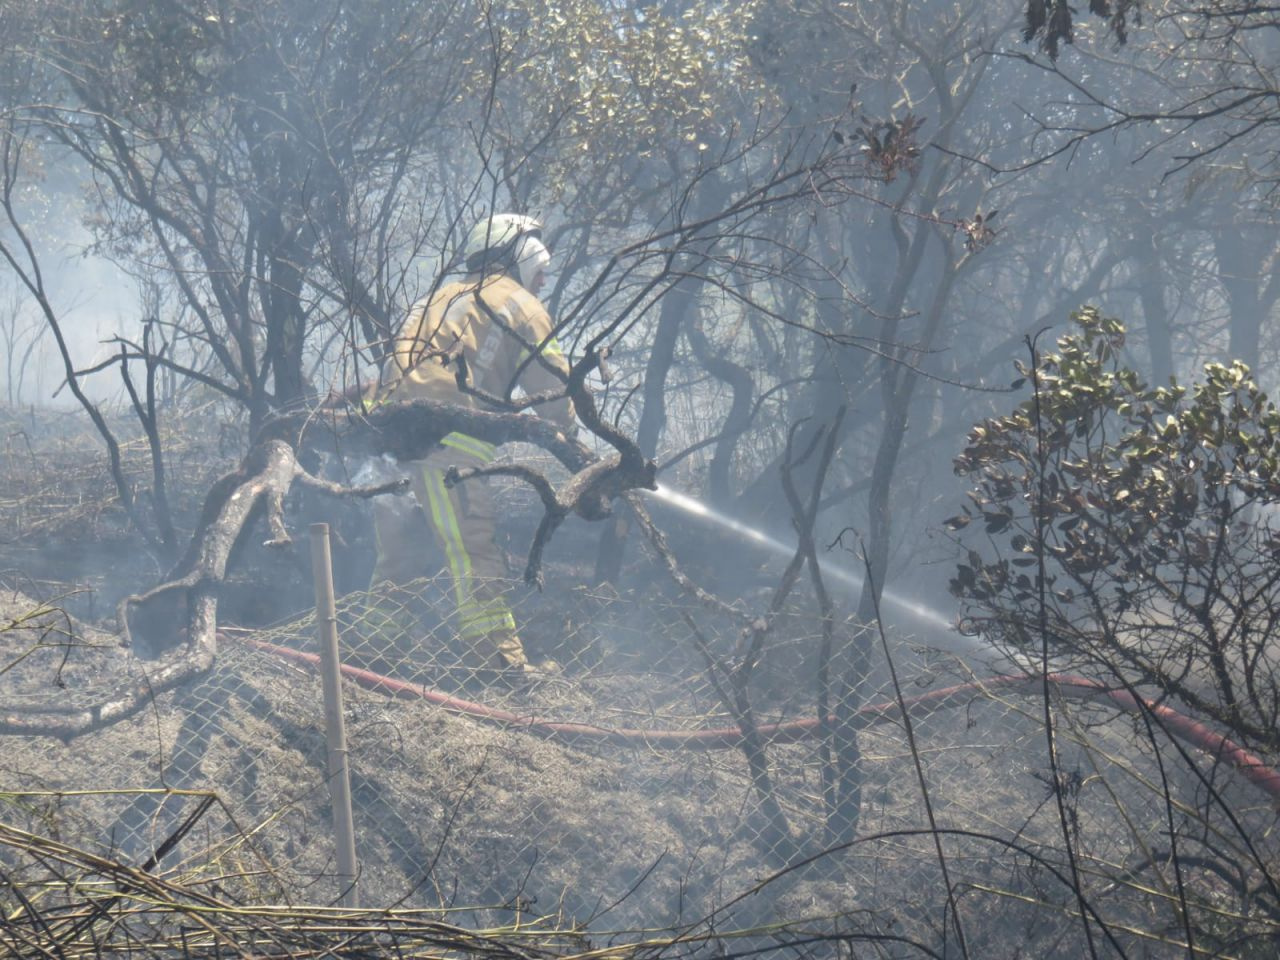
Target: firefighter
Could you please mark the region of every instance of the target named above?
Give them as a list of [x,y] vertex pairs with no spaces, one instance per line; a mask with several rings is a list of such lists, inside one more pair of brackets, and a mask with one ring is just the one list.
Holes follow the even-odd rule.
[[[471,385],[491,395],[505,396],[515,380],[529,394],[562,387],[569,366],[552,334],[551,318],[538,298],[550,260],[537,219],[513,214],[499,214],[479,222],[468,235],[464,246],[467,274],[463,279],[442,284],[436,292],[414,304],[393,343],[393,352],[384,366],[385,400],[428,398],[469,406],[481,406],[475,398],[458,390],[452,356],[464,354]],[[493,499],[486,479],[476,478],[448,488],[443,480],[448,467],[481,467],[494,460],[494,444],[454,431],[424,460],[401,464],[408,474],[413,491],[451,575],[458,634],[473,669],[509,676],[543,672],[529,664],[501,583],[508,575],[504,554],[496,544]],[[387,497],[374,502],[377,557],[371,584],[403,585],[431,572],[431,556],[413,526]],[[575,431],[573,406],[567,397],[537,409],[570,433]],[[541,350],[541,358],[524,362],[534,350]]]

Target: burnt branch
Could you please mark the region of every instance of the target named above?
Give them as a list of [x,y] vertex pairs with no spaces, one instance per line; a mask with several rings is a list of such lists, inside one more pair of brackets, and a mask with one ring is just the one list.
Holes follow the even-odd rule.
[[544,510],[530,547],[523,577],[526,583],[536,586],[540,590],[544,583],[541,569],[543,552],[555,531],[573,508],[573,504],[556,493],[549,480],[541,473],[524,465],[514,464],[502,464],[481,468],[464,468],[450,467],[443,478],[447,488],[476,477],[499,476],[509,476],[521,479],[533,487],[541,499]]
[[122,644],[132,644],[131,622],[146,621],[150,628],[169,631],[183,642],[152,667],[134,659],[132,674],[107,691],[93,706],[57,712],[10,710],[0,714],[0,735],[43,735],[68,740],[109,725],[141,710],[154,698],[209,670],[215,661],[217,588],[224,579],[233,546],[259,510],[265,507],[273,545],[282,546],[291,542],[282,515],[283,498],[295,481],[332,495],[367,497],[404,488],[400,481],[373,486],[345,487],[315,478],[299,466],[294,449],[280,440],[268,440],[254,447],[238,470],[216,482],[207,499],[197,531],[184,557],[162,583],[141,594],[125,597],[116,608]]
[[[762,818],[760,837],[766,853],[785,864],[797,859],[806,852],[795,837],[785,812],[780,804],[771,773],[766,744],[756,720],[749,692],[749,674],[725,665],[714,657],[709,644],[692,617],[685,613],[684,619],[706,664],[709,678],[721,701],[730,712],[742,736],[742,747]],[[728,688],[721,681],[718,674],[724,674],[728,681]]]
[[709,440],[716,445],[709,469],[709,485],[713,501],[723,504],[731,500],[730,474],[736,442],[750,427],[756,408],[754,400],[755,378],[749,370],[729,359],[727,349],[722,355],[714,352],[700,324],[695,324],[685,330],[686,338],[699,362],[710,374],[728,385],[732,392],[731,406],[718,434]]
[[654,522],[640,498],[633,495],[628,498],[631,509],[642,532],[676,584],[689,596],[703,606],[726,617],[745,629],[752,624],[753,618],[742,610],[722,600],[699,586],[681,570],[661,530]]
[[139,509],[132,487],[125,476],[119,443],[100,408],[85,394],[73,362],[60,317],[52,302],[37,252],[18,212],[15,191],[20,192],[21,175],[30,148],[30,131],[26,126],[10,123],[0,130],[0,206],[14,240],[0,239],[0,257],[8,264],[37,305],[47,328],[53,335],[66,378],[64,382],[93,423],[107,450],[110,471],[121,503],[134,526],[157,555],[164,555],[165,547],[152,531]]
[[[856,676],[838,680],[835,687],[837,709],[832,710],[833,687],[831,673],[834,650],[834,606],[821,575],[813,531],[821,505],[821,494],[837,445],[846,408],[841,406],[829,430],[816,433],[808,448],[798,457],[793,456],[795,433],[800,424],[795,424],[789,433],[780,475],[784,493],[791,510],[799,544],[792,564],[802,560],[808,567],[822,618],[822,632],[817,673],[817,718],[821,734],[822,783],[828,842],[854,837],[860,814],[861,792],[861,753],[857,736],[855,695],[862,670],[868,658],[866,640],[861,631],[849,642],[858,648],[850,652],[860,663],[852,669]],[[812,455],[821,440],[822,448],[810,495],[806,503],[796,486],[794,470]]]
[[166,550],[166,562],[171,561],[177,549],[177,538],[168,501],[163,449],[159,433],[159,419],[157,411],[155,384],[158,358],[164,355],[167,345],[163,343],[158,352],[152,352],[150,342],[155,323],[153,319],[148,319],[144,327],[142,357],[145,368],[145,400],[140,397],[129,372],[127,346],[121,343],[119,360],[121,375],[135,413],[145,432],[151,459],[153,478],[152,496],[161,542]]
[[[455,374],[456,384],[461,393],[474,397],[495,410],[516,413],[568,397],[573,403],[577,419],[593,434],[613,446],[630,470],[643,471],[653,467],[635,442],[601,417],[593,395],[586,385],[586,378],[598,369],[604,379],[608,380],[607,360],[611,354],[611,347],[590,348],[586,355],[571,367],[565,378],[565,387],[531,394],[519,399],[508,399],[491,394],[472,384],[469,369],[464,357],[460,354],[448,360],[456,365]],[[522,340],[528,346],[539,349],[540,345],[531,345]]]
[[444,478],[447,487],[478,477],[497,476],[511,476],[529,483],[540,496],[544,511],[531,545],[524,575],[525,582],[542,588],[541,556],[553,533],[571,512],[589,521],[598,521],[612,515],[612,501],[633,488],[656,489],[656,469],[650,460],[638,471],[629,471],[619,456],[594,461],[570,477],[557,491],[543,474],[527,466],[516,464],[501,464],[484,467],[461,468],[451,467]]

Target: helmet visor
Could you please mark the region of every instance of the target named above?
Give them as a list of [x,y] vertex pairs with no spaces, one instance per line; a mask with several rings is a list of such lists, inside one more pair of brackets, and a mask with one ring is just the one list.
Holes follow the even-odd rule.
[[525,234],[518,241],[515,252],[515,259],[519,282],[525,287],[536,292],[540,278],[544,277],[551,260],[550,252],[538,237],[532,234]]

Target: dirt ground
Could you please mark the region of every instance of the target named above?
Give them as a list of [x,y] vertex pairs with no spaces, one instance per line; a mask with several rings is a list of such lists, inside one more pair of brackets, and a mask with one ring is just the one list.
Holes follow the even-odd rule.
[[[348,684],[346,706],[364,903],[465,909],[475,924],[509,922],[514,915],[611,930],[679,927],[713,913],[783,866],[761,846],[760,820],[740,752],[573,746],[446,711],[429,703],[393,700]],[[25,797],[21,807],[28,824],[55,830],[62,839],[142,861],[194,810],[198,797],[137,790],[216,791],[220,800],[163,865],[240,897],[326,902],[335,896],[320,692],[315,673],[232,642],[225,645],[213,674],[160,700],[129,720],[66,744],[46,738],[9,738],[0,769],[6,790],[50,792]],[[6,701],[89,697],[109,673],[137,667],[107,637],[64,618],[57,620],[76,643],[48,636],[51,612],[0,634],[0,662],[17,662],[6,676]],[[851,910],[865,894],[870,858],[851,857],[777,881],[768,894],[739,901],[722,921],[745,925]],[[816,830],[817,760],[813,744],[776,748],[775,775],[798,836]],[[488,704],[545,716],[582,715],[582,699],[618,689],[623,677],[603,674],[530,691],[493,693]],[[879,823],[891,821],[887,782],[879,771],[870,808]],[[661,693],[657,679],[633,673],[621,704],[641,702],[645,682]],[[23,602],[11,593],[1,615],[13,621]]]
[[[712,924],[727,931],[799,923],[864,935],[889,932],[933,944],[945,939],[947,908],[916,775],[900,726],[891,724],[867,732],[862,741],[867,771],[859,844],[790,871],[762,846],[759,814],[741,753],[572,745],[455,713],[424,701],[395,700],[348,683],[345,689],[362,903],[448,910],[453,920],[478,927],[542,922],[624,939]],[[237,642],[226,642],[211,675],[163,697],[131,719],[66,744],[47,738],[9,738],[0,763],[4,816],[77,845],[141,863],[195,812],[204,790],[218,797],[159,867],[167,874],[232,901],[325,904],[337,896],[319,681],[313,671]],[[941,827],[1012,838],[1048,854],[1059,826],[1048,808],[1040,729],[1028,704],[977,701],[923,721],[916,728],[934,813]],[[982,956],[1018,956],[1008,947],[1061,935],[1061,920],[1028,902],[1067,903],[1043,870],[989,841],[958,837],[950,843],[952,884],[968,891],[969,948],[990,947]],[[113,672],[132,668],[128,656],[90,628],[47,613],[0,633],[0,662],[18,664],[4,676],[5,700],[87,696]],[[651,674],[596,671],[534,689],[477,693],[487,705],[538,716],[583,716],[587,703],[617,690],[615,717],[635,717],[637,705],[664,692],[665,679]],[[776,789],[798,838],[820,840],[818,746],[803,742],[771,750]],[[1140,838],[1126,831],[1102,789],[1094,789],[1079,806],[1079,829],[1099,862],[1123,862]],[[1077,768],[1124,744],[1121,730],[1108,741],[1095,729],[1090,752],[1065,744],[1063,757]],[[1128,794],[1124,816],[1159,824],[1158,810]],[[647,716],[665,723],[690,706],[667,688],[661,711]],[[22,614],[23,599],[9,594],[1,614],[9,621]],[[39,865],[20,863],[15,875],[34,877]],[[1008,892],[978,899],[984,888]]]
[[[536,736],[519,722],[491,722],[422,700],[394,699],[347,682],[344,686],[362,903],[439,910],[469,926],[544,923],[631,942],[664,931],[755,931],[734,949],[757,949],[800,931],[880,940],[882,956],[954,955],[953,905],[961,910],[971,957],[1080,956],[1062,850],[1063,822],[1053,796],[1040,703],[978,696],[916,721],[914,754],[900,718],[863,732],[861,813],[857,843],[804,863],[784,864],[766,844],[759,804],[741,750],[658,750],[644,745],[571,742]],[[25,830],[140,865],[180,831],[184,835],[154,869],[232,903],[332,903],[340,891],[334,859],[320,684],[315,671],[248,645],[247,638],[312,650],[315,626],[304,617],[224,640],[212,673],[158,698],[129,719],[67,743],[45,737],[9,737],[0,744],[0,818]],[[732,655],[736,639],[651,577],[623,596],[570,587],[580,581],[569,527],[548,553],[548,589],[523,592],[518,614],[531,654],[561,662],[560,676],[527,690],[472,686],[451,691],[515,715],[619,727],[678,729],[733,725],[688,637],[686,615],[698,620],[722,655]],[[1178,930],[1168,865],[1148,863],[1168,835],[1168,811],[1152,785],[1169,776],[1178,790],[1179,829],[1191,835],[1211,822],[1217,844],[1240,843],[1203,794],[1203,770],[1219,790],[1234,789],[1232,811],[1262,856],[1275,859],[1276,811],[1198,757],[1169,751],[1161,766],[1133,720],[1091,707],[1061,705],[1058,767],[1069,789],[1068,825],[1094,902],[1120,930]],[[118,646],[114,632],[75,619],[94,611],[71,583],[10,576],[0,596],[0,711],[80,708],[149,665]],[[812,654],[821,636],[813,617],[799,612],[784,623],[751,690],[761,723],[814,716]],[[769,749],[771,784],[797,844],[813,852],[823,847],[823,755],[815,739]],[[294,563],[286,591],[259,574],[251,555],[229,590],[223,612],[305,608],[305,569]],[[455,651],[419,636],[412,670],[362,646],[354,624],[344,634],[348,659],[440,690]],[[967,678],[948,656],[898,637],[899,673],[908,697]],[[1187,871],[1194,901],[1213,917],[1243,909],[1218,877]],[[16,849],[0,849],[11,887],[48,884],[51,866]],[[347,541],[346,589],[359,582],[366,546]],[[99,545],[119,533],[110,517],[90,511]],[[1162,945],[1134,934],[1130,956],[1164,956]],[[530,518],[513,509],[510,548],[527,539]],[[944,830],[952,903],[930,829]],[[87,569],[100,592],[96,612],[109,611],[107,578]],[[50,509],[33,529],[39,536],[57,517]],[[111,558],[83,554],[85,564],[111,567]]]

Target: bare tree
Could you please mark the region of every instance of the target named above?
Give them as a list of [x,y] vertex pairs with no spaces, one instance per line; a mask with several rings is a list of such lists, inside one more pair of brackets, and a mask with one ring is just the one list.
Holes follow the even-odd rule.
[[33,362],[46,329],[39,320],[24,316],[23,302],[15,290],[8,303],[0,307],[0,348],[6,356],[6,401],[11,408],[22,404],[27,376],[32,372]]
[[1063,0],[1027,0],[1024,38],[1036,42],[1049,58],[1043,66],[1065,84],[1072,94],[1070,111],[1036,112],[1053,145],[1043,156],[1074,152],[1089,138],[1126,129],[1141,128],[1145,142],[1134,155],[1158,154],[1168,171],[1196,173],[1197,168],[1230,168],[1269,193],[1277,178],[1275,136],[1280,119],[1280,92],[1274,74],[1276,12],[1270,5],[1226,0],[1168,0],[1155,4],[1140,4],[1132,0],[1090,2],[1088,14],[1104,23],[1103,34],[1127,49],[1124,56],[1113,58],[1103,49],[1078,48],[1072,64],[1060,59],[1061,45],[1075,43],[1075,10]]

